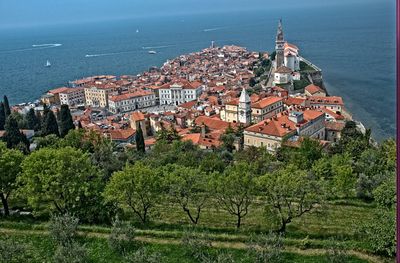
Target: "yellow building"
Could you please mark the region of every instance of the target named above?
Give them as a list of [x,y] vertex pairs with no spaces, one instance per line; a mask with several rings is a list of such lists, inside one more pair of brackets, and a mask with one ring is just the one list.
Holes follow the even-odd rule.
[[108,98],[109,94],[113,92],[117,89],[116,85],[112,83],[108,83],[104,84],[101,82],[96,82],[93,84],[91,84],[85,87],[84,92],[85,90],[85,102],[86,106],[99,107],[105,108],[108,107]]

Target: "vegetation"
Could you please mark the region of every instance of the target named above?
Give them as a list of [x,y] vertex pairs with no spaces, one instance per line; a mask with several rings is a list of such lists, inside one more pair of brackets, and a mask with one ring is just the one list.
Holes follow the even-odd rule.
[[59,124],[60,122],[59,128],[59,132],[61,137],[63,137],[67,135],[69,131],[75,128],[75,126],[73,123],[72,117],[69,109],[68,105],[61,105],[61,109],[59,115]]
[[[0,237],[0,256],[8,261],[37,262],[51,261],[64,262],[179,262],[244,262],[282,261],[319,262],[360,262],[369,257],[388,260],[395,255],[395,219],[394,214],[395,190],[396,146],[393,140],[385,141],[376,146],[370,142],[370,133],[362,134],[356,128],[354,123],[347,123],[339,141],[326,150],[312,140],[304,139],[298,149],[283,147],[273,156],[264,148],[251,148],[235,150],[233,137],[241,136],[241,130],[228,129],[222,138],[222,145],[206,153],[190,142],[183,142],[173,127],[161,129],[157,137],[157,142],[151,151],[146,152],[139,148],[120,150],[107,139],[94,132],[70,128],[63,138],[54,133],[43,132],[42,138],[34,138],[38,148],[31,153],[20,146],[27,137],[22,137],[15,117],[12,113],[7,119],[5,143],[0,143],[0,192],[5,217],[0,220],[0,228],[7,234]],[[53,113],[46,108],[43,131],[54,129]],[[32,212],[31,216],[11,215],[18,209]],[[7,251],[20,251],[18,256],[11,255]],[[318,252],[307,254],[310,248]],[[78,222],[92,225],[78,226]]]

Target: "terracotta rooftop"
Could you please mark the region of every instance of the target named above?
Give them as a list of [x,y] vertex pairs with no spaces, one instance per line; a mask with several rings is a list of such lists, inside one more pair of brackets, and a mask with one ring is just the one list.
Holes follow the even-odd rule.
[[235,123],[231,123],[223,121],[221,119],[214,117],[200,116],[195,120],[195,124],[199,126],[203,124],[205,125],[212,130],[223,130],[227,129],[231,124],[231,127],[235,127],[238,125]]
[[325,91],[320,88],[320,87],[313,84],[311,84],[305,87],[305,91],[307,91],[311,94],[314,94],[318,92],[324,92],[325,94]]
[[139,111],[136,111],[132,113],[131,116],[131,120],[136,121],[141,121],[145,119],[144,115],[143,113]]
[[54,94],[58,94],[64,92],[65,92],[71,88],[63,87],[59,87],[61,88],[57,88],[55,89],[49,90],[49,93]]
[[292,69],[289,68],[285,66],[281,66],[274,72],[277,73],[292,73]]
[[258,109],[262,109],[280,101],[283,101],[283,99],[278,97],[270,96],[272,97],[267,97],[257,102],[252,104],[251,107],[254,108]]
[[141,90],[139,91],[134,92],[130,93],[127,93],[110,97],[109,100],[116,102],[119,101],[127,100],[136,97],[138,97],[152,95],[155,93],[148,91]]
[[329,104],[340,105],[344,105],[342,98],[337,96],[321,97],[313,96],[315,97],[310,97],[306,100],[310,102],[310,104]]

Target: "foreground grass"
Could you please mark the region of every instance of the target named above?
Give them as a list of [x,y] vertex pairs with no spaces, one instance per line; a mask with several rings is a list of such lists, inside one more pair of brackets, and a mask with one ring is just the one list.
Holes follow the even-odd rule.
[[[55,248],[49,236],[38,234],[25,234],[16,232],[11,235],[2,233],[0,240],[7,238],[26,246],[26,253],[25,260],[32,263],[51,262]],[[99,237],[81,237],[80,241],[87,251],[89,262],[124,262],[124,258],[120,255],[111,250],[108,246],[107,239]],[[185,246],[181,244],[148,243],[143,242],[142,246],[147,248],[152,252],[158,252],[162,257],[162,262],[170,263],[177,262],[198,262],[188,254]],[[309,255],[298,253],[284,252],[283,255],[284,262],[305,262],[303,263],[329,262],[324,254],[320,255],[315,254]],[[222,252],[231,254],[235,262],[254,262],[255,259],[247,253],[246,249],[226,248],[213,248],[209,253],[220,253]],[[368,261],[360,259],[354,256],[349,256],[346,262],[350,262],[359,263]]]
[[[350,253],[349,262],[383,262],[391,260],[371,255],[370,245],[357,234],[357,229],[361,222],[370,217],[374,205],[355,200],[351,201],[331,201],[323,207],[322,212],[316,211],[294,220],[289,226],[284,240],[285,250],[285,262],[327,262],[324,254],[329,248],[340,246]],[[205,235],[212,240],[215,251],[225,250],[233,255],[236,261],[247,257],[246,244],[252,236],[276,229],[275,219],[267,217],[264,205],[259,202],[250,207],[250,213],[244,220],[240,230],[235,229],[235,218],[223,211],[212,206],[205,209],[202,213],[199,225],[195,229],[195,235],[201,238]],[[138,222],[134,222],[139,240],[144,241],[144,246],[165,256],[164,262],[195,262],[185,254],[185,247],[179,242],[183,235],[190,225],[186,216],[180,208],[167,201],[157,207],[152,215],[152,222],[144,226]],[[54,250],[48,237],[47,232],[48,224],[34,219],[25,218],[21,219],[12,218],[5,220],[0,220],[0,232],[23,244],[27,244],[36,251],[29,262],[49,262]],[[110,230],[109,226],[97,226],[81,225],[79,229],[92,262],[122,262],[122,258],[109,250],[106,239]],[[125,219],[130,220],[135,217],[127,210],[125,214]]]

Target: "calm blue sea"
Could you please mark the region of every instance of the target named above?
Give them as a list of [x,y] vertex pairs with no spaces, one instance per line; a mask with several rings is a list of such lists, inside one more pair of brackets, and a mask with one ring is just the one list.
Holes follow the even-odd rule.
[[[266,8],[251,12],[209,13],[186,16],[168,16],[103,22],[0,30],[0,95],[7,94],[12,103],[33,101],[41,96],[46,90],[66,84],[68,80],[99,74],[136,74],[147,69],[151,66],[161,66],[164,61],[182,54],[197,51],[210,45],[213,39],[217,45],[233,44],[247,47],[249,50],[264,51],[273,51],[278,18],[283,17],[285,38],[290,42],[296,44],[301,50],[301,54],[323,69],[324,78],[330,94],[342,96],[349,110],[368,127],[372,127],[374,137],[380,139],[395,135],[395,12],[394,5],[376,3],[367,5],[353,5],[331,8],[312,8],[279,10]],[[50,68],[43,67],[47,59],[53,64]],[[149,55],[147,50],[157,50],[157,55]]]

